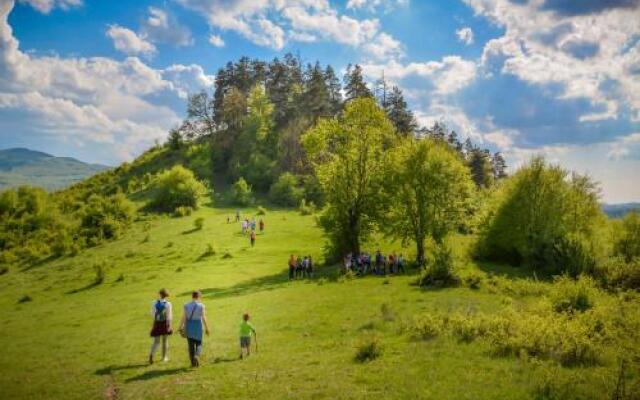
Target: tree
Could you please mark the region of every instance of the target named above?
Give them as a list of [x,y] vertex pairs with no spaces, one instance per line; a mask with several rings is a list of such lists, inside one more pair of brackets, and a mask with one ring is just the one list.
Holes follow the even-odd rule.
[[482,150],[474,146],[470,153],[467,155],[469,168],[470,168],[472,177],[477,187],[482,187],[486,188],[491,186],[493,182],[494,170],[491,161],[491,156],[488,150]]
[[340,81],[336,75],[332,67],[329,64],[325,69],[324,76],[325,82],[329,95],[329,100],[331,107],[331,115],[336,115],[342,108],[342,87]]
[[388,212],[382,225],[387,235],[404,241],[411,240],[416,244],[417,262],[422,265],[425,260],[424,241],[430,237],[440,246],[446,235],[462,221],[469,200],[473,192],[473,186],[468,169],[458,155],[445,143],[428,138],[407,140],[388,154],[387,162],[388,168],[385,174],[388,187]]
[[223,106],[223,120],[228,130],[237,131],[242,128],[243,119],[247,111],[247,102],[245,96],[240,89],[233,87],[224,95]]
[[396,86],[394,86],[388,96],[385,96],[385,110],[389,119],[391,120],[395,127],[398,134],[403,137],[412,136],[417,126],[413,113],[410,111],[404,98],[401,90]]
[[299,182],[297,176],[287,172],[279,176],[276,182],[271,186],[270,193],[270,198],[275,204],[292,207],[298,206],[304,195],[303,189],[299,187]]
[[378,198],[383,191],[382,183],[383,161],[385,149],[393,142],[393,126],[372,98],[359,98],[348,103],[343,114],[333,119],[323,119],[303,136],[303,146],[307,152],[326,198],[327,207],[321,222],[330,239],[333,256],[337,256],[346,251],[360,252],[360,242],[370,234],[382,211],[382,205]]
[[309,67],[307,74],[306,86],[302,101],[305,111],[315,120],[321,117],[332,116],[332,105],[330,101],[328,88],[325,79],[325,77],[318,61],[313,67]]
[[373,95],[364,80],[361,66],[357,64],[354,66],[350,65],[347,67],[347,71],[344,78],[344,89],[347,102],[348,101],[358,98],[367,97],[372,97]]
[[244,206],[250,204],[251,200],[251,195],[252,193],[251,188],[244,178],[240,177],[233,185],[233,198],[235,203],[239,205]]
[[178,150],[182,147],[183,143],[183,139],[181,133],[179,129],[171,129],[169,133],[168,142],[167,142],[169,146],[172,150]]
[[507,167],[506,162],[501,152],[496,152],[493,156],[492,162],[494,179],[499,180],[507,177],[507,171],[506,173]]
[[152,183],[151,187],[153,198],[150,204],[151,208],[162,211],[171,212],[175,211],[179,207],[190,207],[194,209],[198,207],[198,198],[207,191],[206,187],[196,178],[192,171],[180,165],[176,166],[157,175]]
[[213,137],[216,131],[216,127],[214,105],[214,101],[209,96],[207,92],[203,90],[199,93],[189,96],[187,104],[187,115],[188,119],[197,121],[201,123],[205,131],[205,133]]
[[640,214],[634,210],[625,216],[617,230],[614,242],[614,252],[624,258],[626,262],[631,262],[633,259],[640,258]]

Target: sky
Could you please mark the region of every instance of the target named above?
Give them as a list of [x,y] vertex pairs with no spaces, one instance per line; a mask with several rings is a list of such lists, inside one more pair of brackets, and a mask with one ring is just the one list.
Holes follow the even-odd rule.
[[212,89],[217,68],[244,55],[269,61],[290,51],[306,62],[320,61],[342,72],[350,62],[361,64],[369,81],[382,77],[401,88],[421,125],[441,122],[484,147],[505,154],[511,172],[539,153],[568,169],[587,174],[600,183],[603,201],[610,203],[640,201],[640,0],[224,0],[105,1],[95,0],[0,0],[0,148],[24,147],[111,166],[134,158],[156,141],[165,141],[169,129],[178,125],[185,116],[187,94]]

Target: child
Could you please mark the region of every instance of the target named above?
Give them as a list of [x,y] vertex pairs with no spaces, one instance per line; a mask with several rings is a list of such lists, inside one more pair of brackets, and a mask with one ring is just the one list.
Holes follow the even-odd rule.
[[251,336],[256,334],[256,331],[254,327],[249,321],[250,317],[248,313],[243,314],[243,319],[240,325],[239,333],[240,335],[240,344],[241,350],[240,359],[244,359],[245,349],[247,358],[250,354],[251,340]]

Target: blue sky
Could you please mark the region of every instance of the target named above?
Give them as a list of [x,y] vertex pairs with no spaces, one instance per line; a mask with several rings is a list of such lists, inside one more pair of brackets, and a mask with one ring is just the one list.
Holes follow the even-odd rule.
[[570,169],[589,174],[601,183],[604,202],[640,201],[640,23],[640,0],[363,0],[169,0],[161,1],[37,0],[0,0],[0,148],[20,146],[112,165],[131,159],[157,140],[164,140],[168,129],[178,124],[184,116],[186,95],[212,86],[216,69],[243,55],[268,60],[292,51],[306,62],[320,61],[341,70],[349,63],[360,63],[371,81],[382,75],[402,88],[421,125],[442,121],[464,136],[505,154],[512,170],[537,153]]

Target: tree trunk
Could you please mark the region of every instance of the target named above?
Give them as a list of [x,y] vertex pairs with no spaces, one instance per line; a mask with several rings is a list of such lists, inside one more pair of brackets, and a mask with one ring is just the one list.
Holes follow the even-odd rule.
[[424,240],[425,239],[418,239],[416,242],[416,248],[417,252],[416,261],[418,265],[419,266],[423,266],[425,262]]

